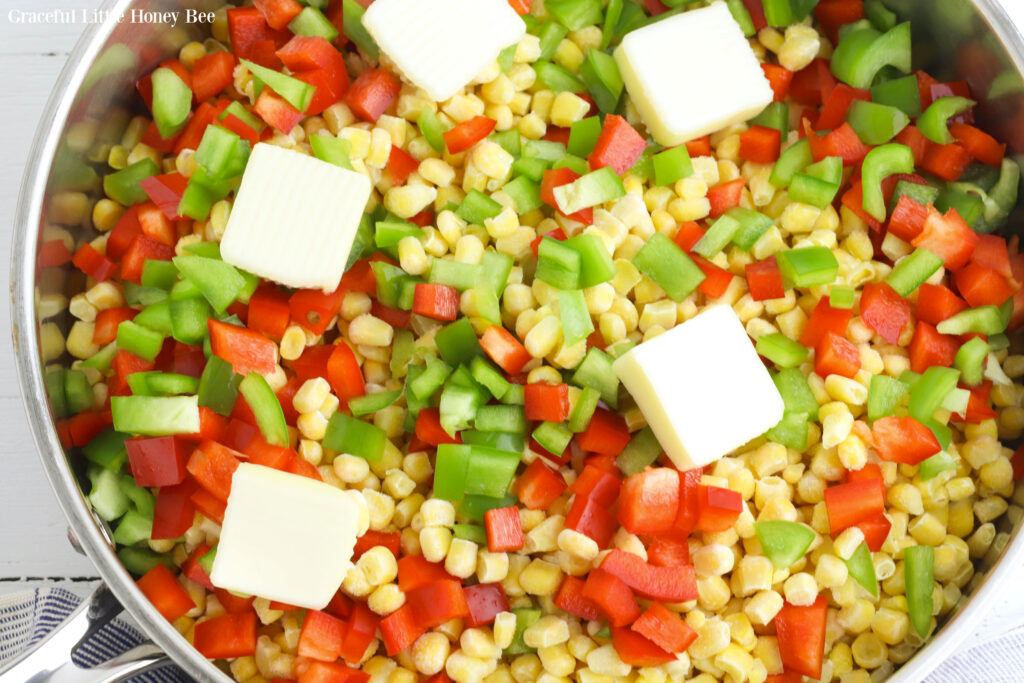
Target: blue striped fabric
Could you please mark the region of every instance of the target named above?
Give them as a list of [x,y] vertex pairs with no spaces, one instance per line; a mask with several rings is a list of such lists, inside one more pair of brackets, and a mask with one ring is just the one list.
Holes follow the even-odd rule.
[[[0,668],[7,661],[40,641],[79,605],[81,597],[61,587],[40,588],[0,597]],[[122,618],[114,620],[83,644],[72,656],[76,665],[86,668],[95,666],[146,641],[139,629]],[[168,666],[133,677],[129,680],[133,683],[185,683],[192,680],[176,667]]]

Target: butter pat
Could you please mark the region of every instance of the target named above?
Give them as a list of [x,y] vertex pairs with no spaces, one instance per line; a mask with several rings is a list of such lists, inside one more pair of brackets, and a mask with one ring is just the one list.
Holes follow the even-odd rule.
[[363,25],[407,80],[426,91],[430,98],[443,103],[457,93],[496,60],[501,50],[518,42],[525,34],[527,27],[506,0],[376,0],[363,15]]
[[210,577],[213,584],[220,588],[312,609],[323,609],[337,592],[349,568],[357,533],[358,508],[352,498],[342,491],[322,482],[258,465],[243,463],[234,473],[220,538]]
[[705,8],[689,11],[628,33],[614,54],[628,92],[654,140],[663,146],[673,146],[752,118],[773,100],[773,92],[744,35],[724,2],[717,2]]
[[613,369],[635,400],[666,454],[680,470],[704,466],[722,457],[775,426],[783,417],[784,403],[767,370],[758,356],[740,321],[731,307],[722,305],[710,309],[671,330],[637,346],[615,361]]
[[251,154],[233,204],[226,229],[221,242],[221,255],[226,262],[262,277],[290,287],[319,289],[329,292],[336,289],[342,276],[357,229],[371,191],[371,182],[366,176],[291,150],[259,142]]

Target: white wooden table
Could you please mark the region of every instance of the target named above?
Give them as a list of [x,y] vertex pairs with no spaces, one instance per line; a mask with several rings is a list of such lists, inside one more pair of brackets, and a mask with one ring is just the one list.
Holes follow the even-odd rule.
[[[66,525],[38,462],[19,395],[10,344],[9,298],[0,296],[0,334],[6,350],[0,354],[0,427],[5,431],[0,441],[0,462],[4,467],[0,480],[0,595],[35,585],[58,583],[84,594],[97,578],[92,564],[72,549],[66,538]],[[80,24],[14,24],[10,12],[19,10],[82,9],[100,4],[98,0],[46,0],[31,2],[0,0],[0,155],[0,282],[9,282],[9,252],[14,211],[23,168],[33,134],[54,81],[84,26]],[[1024,594],[1012,594],[965,646],[976,645],[1024,621]],[[1018,0],[1001,0],[1019,27],[1024,27],[1024,5]]]

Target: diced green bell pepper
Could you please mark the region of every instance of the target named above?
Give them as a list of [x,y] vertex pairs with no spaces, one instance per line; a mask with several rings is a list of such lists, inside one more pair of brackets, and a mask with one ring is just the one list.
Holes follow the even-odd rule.
[[750,126],[759,125],[769,128],[775,129],[780,131],[782,139],[786,139],[789,131],[789,105],[784,102],[771,102],[762,111],[749,121]]
[[174,257],[173,263],[179,269],[183,278],[193,283],[218,314],[224,313],[246,284],[246,280],[235,267],[221,260],[188,255]]
[[537,80],[555,93],[565,92],[580,93],[586,92],[587,88],[582,80],[565,69],[549,61],[539,60],[532,65],[536,74]]
[[787,569],[804,556],[816,536],[815,532],[804,524],[782,520],[765,521],[755,522],[754,526],[764,554],[772,563],[776,569]]
[[152,533],[153,519],[152,515],[148,516],[134,510],[129,509],[121,519],[113,534],[113,540],[120,546],[131,546],[144,541],[148,541]]
[[688,151],[685,145],[679,145],[654,154],[652,159],[655,183],[660,186],[672,185],[681,179],[690,176],[693,172],[692,162]]
[[693,247],[692,252],[709,259],[715,256],[731,242],[740,228],[740,222],[726,214],[719,217]]
[[739,223],[739,227],[732,237],[732,242],[743,251],[750,251],[761,237],[770,229],[774,222],[771,218],[757,211],[741,207],[732,207],[725,214]]
[[969,109],[975,105],[975,101],[962,97],[942,97],[934,100],[931,104],[920,116],[917,120],[918,129],[927,138],[933,142],[944,145],[954,142],[954,138],[948,129],[949,119]]
[[177,269],[172,262],[163,260],[149,259],[144,264],[141,279],[141,286],[170,290],[176,280],[178,273]]
[[76,414],[92,407],[94,402],[94,392],[85,373],[79,370],[71,369],[64,372],[64,392],[68,414]]
[[435,341],[438,351],[445,362],[454,367],[465,364],[469,364],[475,356],[483,355],[477,336],[468,318],[463,317],[443,328],[435,335]]
[[115,431],[112,427],[107,427],[93,438],[83,449],[83,454],[88,461],[102,468],[117,471],[122,469],[127,460],[127,455],[125,444],[130,435]]
[[909,73],[912,67],[910,22],[905,22],[897,25],[883,34],[872,28],[865,28],[854,31],[842,37],[834,52],[830,63],[832,74],[845,83],[856,88],[870,88],[877,74],[886,66],[892,66],[904,73]]
[[895,266],[885,280],[900,296],[907,297],[940,268],[945,264],[942,258],[923,248],[917,248],[914,252],[897,262]]
[[813,157],[808,139],[802,138],[785,149],[775,164],[769,182],[777,188],[787,188],[795,174],[813,162]]
[[765,437],[769,440],[797,450],[804,450],[807,446],[809,431],[809,418],[807,412],[791,412],[787,411],[777,425],[766,432]]
[[173,338],[185,344],[201,344],[208,333],[208,320],[213,314],[212,308],[204,299],[187,299],[170,301],[168,305]]
[[625,195],[625,190],[622,180],[612,168],[604,167],[584,175],[572,182],[555,188],[554,195],[561,211],[567,215],[620,198]]
[[349,170],[354,170],[351,161],[351,144],[349,140],[328,135],[311,135],[309,140],[314,156],[318,159]]
[[144,396],[114,396],[110,399],[114,429],[120,432],[152,436],[165,436],[179,434],[194,434],[200,431],[200,423],[197,396],[152,397]]
[[616,464],[627,477],[641,472],[656,460],[663,450],[651,428],[647,426],[634,434],[626,446],[616,459]]
[[434,150],[439,153],[443,152],[445,148],[443,136],[445,129],[444,125],[435,112],[428,108],[424,108],[417,118],[417,124],[427,141]]
[[287,447],[289,443],[287,424],[281,404],[274,392],[263,376],[256,372],[252,372],[245,376],[239,384],[239,391],[245,399],[256,419],[257,424],[263,437],[269,444],[283,447]]
[[339,35],[339,31],[325,16],[320,10],[314,7],[306,6],[288,25],[288,29],[297,35],[316,37],[322,37],[332,43]]
[[564,343],[567,346],[571,346],[586,339],[594,330],[593,322],[582,290],[577,289],[559,291],[559,315],[561,319]]
[[121,487],[119,474],[113,470],[97,468],[89,472],[91,484],[91,488],[88,498],[90,504],[94,511],[104,520],[110,522],[119,518],[129,510],[129,499]]
[[580,255],[580,269],[578,281],[578,288],[587,288],[610,280],[615,276],[616,270],[611,257],[601,240],[592,234],[582,233],[564,241],[564,244],[576,250]]
[[190,113],[193,96],[192,90],[175,71],[166,67],[159,67],[152,74],[152,108],[153,120],[157,127],[160,137],[164,139],[170,138],[180,131],[184,126]]
[[305,112],[313,98],[315,87],[298,79],[266,67],[254,63],[248,60],[243,59],[239,62],[250,71],[257,82],[256,87],[257,93],[264,85],[271,88],[274,92],[300,112]]
[[160,169],[152,159],[146,157],[118,171],[105,175],[103,179],[104,194],[125,206],[131,206],[148,200],[148,196],[139,183],[146,178],[160,173]]
[[581,77],[601,113],[612,113],[616,111],[624,88],[624,82],[615,59],[611,55],[593,48],[587,48],[584,60],[579,67]]
[[482,446],[472,446],[466,472],[465,493],[469,495],[475,495],[500,498],[507,494],[510,485],[521,458],[520,452],[510,452]]
[[469,223],[479,225],[483,225],[486,219],[495,217],[500,214],[503,208],[497,201],[476,189],[472,189],[465,197],[455,213]]
[[161,351],[164,335],[143,326],[131,320],[125,320],[118,325],[117,336],[118,349],[127,351],[148,361],[153,361]]
[[954,367],[961,372],[961,381],[968,386],[972,387],[980,385],[984,378],[985,361],[990,350],[990,344],[980,337],[974,337],[961,346],[956,355],[954,362]]
[[756,344],[756,350],[758,354],[766,358],[780,368],[788,368],[797,367],[803,363],[809,355],[810,351],[799,343],[778,332],[763,335],[758,338]]
[[199,380],[198,395],[198,405],[208,407],[215,412],[226,417],[230,415],[237,400],[238,388],[242,380],[241,376],[234,373],[232,365],[228,362],[212,354],[208,359]]
[[883,222],[886,218],[886,207],[882,187],[882,181],[889,176],[898,173],[913,173],[915,166],[913,154],[908,146],[892,143],[873,148],[865,157],[862,167],[863,195],[863,209],[876,219]]
[[569,153],[582,157],[587,157],[593,150],[600,135],[602,124],[599,116],[592,116],[580,120],[572,124],[570,128],[570,134],[567,147]]
[[734,19],[740,27],[746,37],[750,38],[756,34],[756,29],[750,14],[742,0],[726,0],[727,5]]
[[871,87],[871,93],[872,101],[882,105],[894,106],[911,118],[917,118],[922,112],[918,81],[916,75],[910,75],[893,79],[876,84]]
[[581,266],[581,255],[577,250],[563,242],[547,237],[543,237],[538,248],[538,259],[535,277],[559,289],[575,289],[579,287],[579,282]]
[[532,433],[532,437],[539,445],[552,454],[559,455],[567,448],[572,438],[573,434],[566,424],[562,423],[546,422],[541,422]]
[[809,419],[816,422],[818,418],[818,404],[808,384],[806,377],[800,369],[795,367],[782,369],[773,376],[773,380],[784,402],[786,412],[797,413],[807,413]]
[[455,538],[471,541],[481,546],[486,546],[487,542],[486,532],[485,528],[475,524],[466,524],[458,523],[452,525],[452,531]]
[[964,310],[940,322],[935,328],[942,334],[959,335],[971,333],[977,333],[986,335],[997,334],[1005,331],[1007,323],[999,307],[992,305],[987,305]]
[[505,648],[504,654],[512,656],[527,654],[535,652],[535,649],[525,644],[523,633],[530,627],[540,620],[543,613],[540,609],[532,608],[517,608],[512,610],[516,618],[515,623],[515,630],[513,638],[510,644]]
[[584,359],[576,369],[571,380],[573,384],[582,387],[590,387],[600,392],[601,399],[611,407],[616,408],[618,404],[619,379],[613,370],[613,360],[607,353],[595,347],[588,350]]
[[569,417],[567,424],[570,430],[575,433],[579,433],[586,430],[597,407],[601,397],[600,392],[591,387],[584,387],[582,391],[576,400]]
[[926,481],[933,478],[942,472],[956,468],[956,462],[952,456],[944,450],[928,458],[920,463],[918,474],[921,481]]
[[545,4],[545,8],[549,15],[572,32],[587,26],[601,23],[603,18],[601,0],[549,0]]
[[677,302],[681,301],[694,291],[706,278],[705,274],[689,257],[682,249],[662,233],[655,233],[648,240],[632,260],[633,264],[666,292],[670,299]]
[[921,638],[926,638],[931,628],[933,607],[934,563],[934,550],[932,546],[917,545],[905,547],[903,551],[904,567],[904,576],[909,617],[914,629]]
[[931,419],[946,397],[956,387],[959,380],[959,370],[938,366],[932,366],[927,369],[913,385],[910,390],[908,409],[910,415],[918,420],[923,422]]
[[834,281],[838,273],[838,262],[835,256],[829,248],[821,246],[811,246],[779,252],[776,257],[779,268],[783,277],[795,287],[808,287],[829,284]]
[[380,428],[340,412],[336,412],[329,420],[326,432],[323,441],[323,446],[332,450],[360,457],[370,461],[378,461],[382,458],[387,440],[386,433]]
[[775,27],[785,27],[801,21],[807,17],[819,0],[762,0],[765,17],[769,25]]
[[885,375],[873,375],[870,383],[867,404],[867,413],[868,421],[872,422],[877,419],[891,415],[909,392],[907,386],[899,380]]
[[520,175],[508,182],[501,189],[512,198],[517,213],[522,214],[527,213],[541,207],[543,203],[540,197],[540,185],[525,175]]
[[373,61],[377,61],[379,57],[379,49],[375,41],[363,25],[362,20],[365,9],[357,0],[343,0],[343,28],[345,35]]
[[888,142],[909,124],[909,116],[900,109],[893,106],[860,100],[856,100],[851,104],[847,119],[860,139],[867,145],[878,145]]
[[861,542],[850,558],[845,561],[850,575],[874,597],[878,598],[878,590],[877,577],[871,553],[866,543]]

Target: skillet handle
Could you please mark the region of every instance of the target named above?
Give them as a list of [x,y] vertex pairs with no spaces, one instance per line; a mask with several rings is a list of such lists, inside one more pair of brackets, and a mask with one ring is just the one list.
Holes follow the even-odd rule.
[[100,584],[62,623],[31,649],[16,659],[0,672],[0,683],[115,683],[135,674],[170,663],[169,659],[154,643],[146,642],[94,668],[81,668],[72,661],[72,655],[79,646],[122,611],[122,606],[104,584]]

